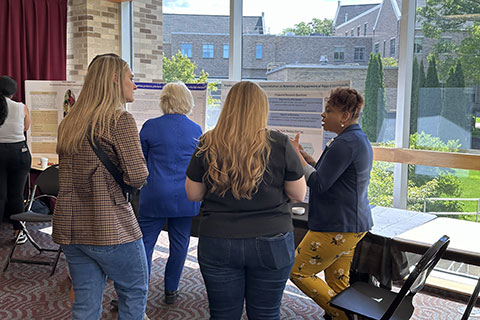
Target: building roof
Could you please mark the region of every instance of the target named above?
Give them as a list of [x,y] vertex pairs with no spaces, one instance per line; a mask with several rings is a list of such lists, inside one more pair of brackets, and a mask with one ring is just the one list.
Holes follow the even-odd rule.
[[354,18],[379,5],[379,3],[373,4],[350,5],[340,5],[340,0],[337,9],[336,15],[333,22],[334,28]]
[[[229,15],[207,15],[185,14],[171,14],[163,13],[163,43],[171,43],[171,38],[170,36],[172,32],[191,33],[200,33],[209,34],[213,33],[218,34],[229,34]],[[243,34],[264,34],[264,28],[263,13],[262,16],[243,16]]]

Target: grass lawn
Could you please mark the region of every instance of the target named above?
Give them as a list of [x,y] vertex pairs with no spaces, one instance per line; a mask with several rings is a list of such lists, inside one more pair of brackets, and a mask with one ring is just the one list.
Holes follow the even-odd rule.
[[[461,198],[480,198],[480,171],[470,170],[468,177],[460,177],[461,182],[462,186],[462,191]],[[466,212],[477,212],[477,201],[464,201],[465,205],[464,210]],[[465,219],[475,221],[475,216],[465,216]]]

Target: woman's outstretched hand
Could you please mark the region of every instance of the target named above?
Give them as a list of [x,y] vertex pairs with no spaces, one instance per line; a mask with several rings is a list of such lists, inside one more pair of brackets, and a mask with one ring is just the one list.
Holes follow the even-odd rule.
[[294,139],[289,139],[291,144],[297,153],[304,167],[307,163],[311,165],[315,165],[315,160],[307,153],[305,151],[299,142],[300,137],[300,133],[297,133]]

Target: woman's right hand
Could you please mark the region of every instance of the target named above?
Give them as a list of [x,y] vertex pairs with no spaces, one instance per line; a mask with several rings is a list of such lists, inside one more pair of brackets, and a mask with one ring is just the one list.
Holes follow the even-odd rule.
[[308,164],[312,166],[315,166],[316,162],[301,146],[300,144],[300,148],[301,148],[299,151],[300,153]]
[[290,142],[293,147],[297,153],[302,163],[302,165],[306,165],[307,163],[313,166],[315,165],[315,160],[307,153],[305,151],[299,142],[300,137],[300,133],[297,133],[294,139],[289,139]]

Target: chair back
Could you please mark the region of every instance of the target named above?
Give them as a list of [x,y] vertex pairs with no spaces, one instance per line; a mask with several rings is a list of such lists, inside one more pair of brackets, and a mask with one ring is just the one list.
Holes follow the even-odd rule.
[[407,294],[414,294],[422,289],[428,276],[434,268],[448,247],[450,239],[447,235],[444,235],[428,249],[415,266],[390,306],[382,317],[382,320],[390,319]]
[[35,186],[36,186],[40,189],[42,194],[54,196],[58,195],[59,184],[59,180],[58,163],[57,165],[53,165],[44,170],[37,178],[35,182]]
[[480,292],[480,277],[477,282],[476,286],[471,297],[470,298],[468,302],[464,313],[461,319],[462,320],[468,320],[471,312],[478,298],[478,296]]

